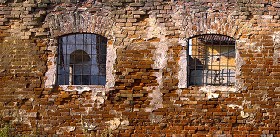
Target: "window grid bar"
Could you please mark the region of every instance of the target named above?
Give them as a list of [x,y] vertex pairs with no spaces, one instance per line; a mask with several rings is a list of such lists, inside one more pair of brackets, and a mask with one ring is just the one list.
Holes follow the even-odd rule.
[[[74,34],[63,36],[58,39],[57,66],[57,79],[56,83],[59,85],[93,85],[91,84],[98,85],[104,85],[106,82],[106,71],[104,74],[104,69],[106,70],[106,49],[107,39],[101,36],[93,34],[83,33],[85,34]],[[89,54],[85,54],[88,52],[75,53],[73,50],[78,51],[80,48],[83,52],[88,50]],[[78,63],[75,61],[71,61],[71,59],[78,60],[82,61]],[[97,65],[93,64],[94,60],[97,62]],[[100,51],[105,49],[105,53]],[[76,69],[80,67],[82,69]],[[95,37],[95,42],[93,41]],[[105,58],[105,63],[103,62]],[[97,71],[93,71],[93,69],[96,70]],[[96,50],[96,53],[93,51]],[[90,59],[96,58],[93,60]],[[102,42],[105,41],[106,43]],[[89,58],[89,60],[86,59]]]
[[[66,74],[67,68],[66,70],[67,62],[67,50],[68,44],[67,46],[68,42],[68,35],[66,38],[66,48],[65,49],[66,55],[66,59],[65,59],[64,60],[65,57],[64,55],[63,58],[64,61],[65,60],[64,69],[64,75],[67,75]],[[66,83],[66,77],[64,76],[64,83]],[[63,47],[62,48],[63,50]],[[62,52],[62,54],[63,54],[63,53]]]
[[[229,85],[230,81],[229,82],[230,78],[229,80],[230,76],[230,73],[228,65],[227,67],[227,87]],[[229,64],[229,46],[227,46],[227,64]],[[229,43],[228,42],[228,44],[229,44]]]
[[[226,86],[232,85],[233,81],[232,80],[234,77],[235,71],[232,71],[234,65],[230,64],[231,56],[232,52],[235,52],[235,42],[232,38],[225,36],[212,34],[210,35],[203,35],[188,39],[187,56],[187,63],[188,67],[187,71],[188,85],[200,85],[199,83],[202,85],[228,85]],[[199,65],[199,61],[203,61],[204,64]],[[197,41],[204,42],[204,44],[200,43]],[[200,76],[202,78],[199,82]],[[201,50],[204,49],[204,52]],[[202,70],[199,68],[202,67]],[[232,47],[234,48],[232,51]],[[204,56],[204,58],[200,58]],[[226,68],[226,72],[225,69],[223,69]]]
[[[218,66],[218,70],[220,70],[219,73],[218,77],[220,78],[218,78],[219,84],[219,85],[222,84],[223,79],[223,75],[221,79],[221,77],[220,73],[221,75],[221,46],[222,44],[220,40],[219,42],[219,55],[218,53],[219,58],[218,59],[220,60],[217,60],[219,65]],[[221,82],[221,80],[222,80],[222,81]]]

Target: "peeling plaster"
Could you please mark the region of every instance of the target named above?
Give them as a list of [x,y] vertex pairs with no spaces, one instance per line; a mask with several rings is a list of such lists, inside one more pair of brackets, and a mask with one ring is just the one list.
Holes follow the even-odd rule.
[[243,106],[238,105],[234,104],[229,104],[227,105],[229,108],[236,109],[234,108],[243,109]]
[[[77,91],[79,95],[80,94],[81,94],[86,91],[90,91],[92,92],[91,96],[91,100],[88,102],[91,102],[92,107],[95,107],[100,108],[102,104],[104,104],[106,98],[105,91],[106,89],[102,86],[96,86],[82,85],[78,86],[78,85],[71,86],[67,85],[60,85],[60,88],[62,88],[62,90],[71,92],[72,91]],[[86,111],[86,113],[89,113],[90,109],[91,108],[87,108]]]
[[15,110],[13,113],[13,117],[15,117],[15,119],[11,121],[13,122],[11,123],[16,123],[16,124],[20,123],[21,124],[25,124],[29,126],[30,127],[32,127],[31,120],[30,122],[29,118],[36,118],[37,116],[37,112],[26,112],[28,111],[21,109],[17,109],[19,110]]
[[245,111],[241,111],[240,114],[242,118],[246,118],[250,116],[250,114],[248,113],[243,112]]
[[149,121],[150,119],[151,123],[156,123],[157,124],[162,122],[163,120],[163,115],[156,115],[152,113],[149,115]]
[[45,74],[46,78],[45,83],[45,87],[48,88],[52,88],[55,82],[56,76],[56,63],[55,59],[56,60],[55,56],[56,46],[53,45],[56,45],[54,41],[54,39],[50,39],[49,44],[50,46],[47,47],[47,51],[48,50],[52,52],[51,55],[48,55],[47,64],[48,64],[47,68],[47,72]]
[[159,72],[155,73],[155,75],[157,78],[157,82],[159,86],[153,87],[149,87],[154,91],[148,95],[148,96],[153,99],[150,102],[150,106],[145,109],[146,112],[151,112],[159,108],[162,108],[163,106],[162,101],[163,103],[162,95],[163,95],[160,91],[160,90],[163,86],[163,69],[166,68],[168,59],[168,54],[167,54],[169,46],[172,45],[166,38],[166,32],[165,27],[160,25],[161,24],[157,24],[156,15],[152,14],[147,20],[149,26],[147,29],[147,39],[158,38],[160,39],[160,42],[155,45],[156,50],[155,48],[153,59],[154,59],[154,64],[152,65],[153,69],[159,69]]
[[106,123],[107,123],[109,127],[108,128],[108,129],[113,130],[115,130],[122,126],[128,126],[129,125],[129,121],[127,120],[121,120],[121,118],[113,118],[115,119],[105,122]]
[[92,105],[93,107],[96,103],[97,108],[100,108],[102,104],[104,104],[106,97],[105,92],[103,88],[99,88],[98,90],[98,88],[94,88],[92,91],[92,93],[91,100],[93,101]]
[[88,131],[91,131],[96,129],[97,125],[94,123],[89,123],[85,122],[83,123],[82,124],[84,129]]
[[68,126],[64,127],[61,127],[62,130],[68,132],[68,133],[73,132],[76,128],[73,126]]
[[81,115],[81,124],[84,130],[89,131],[96,130],[96,129],[98,125],[96,122],[85,122],[83,119],[83,115]]
[[239,109],[240,111],[240,116],[244,119],[246,119],[246,123],[253,123],[254,121],[255,116],[256,114],[252,112],[246,112],[245,113],[244,108],[253,109],[257,111],[259,108],[260,110],[260,106],[258,104],[254,105],[251,104],[251,101],[243,100],[242,103],[242,105],[230,104],[227,105],[227,107],[234,109]]
[[148,94],[148,97],[153,99],[150,101],[150,106],[145,109],[146,112],[151,112],[159,108],[162,108],[163,106],[163,97],[162,99],[163,94],[160,92],[160,88],[158,87],[154,87],[153,90],[154,88],[153,92]]
[[235,87],[223,86],[204,86],[199,89],[199,90],[205,93],[207,93],[207,98],[209,99],[218,98],[219,96],[219,94],[215,93],[216,91],[227,92],[235,92],[237,91]]
[[[241,75],[241,68],[245,63],[245,62],[241,56],[240,55],[239,50],[236,49],[236,74],[234,75],[239,76]],[[244,86],[243,80],[239,79],[236,79],[236,84],[235,82],[236,90],[238,91],[242,91],[239,89],[243,89],[244,90],[248,88]]]
[[[178,88],[187,88],[187,54],[185,50],[181,50],[179,54],[180,54],[179,57],[180,55],[179,65],[178,78],[179,82],[178,84]],[[187,40],[185,39],[179,39],[179,44],[183,46],[184,47],[188,46],[187,45]]]
[[263,45],[258,45],[258,43],[257,42],[253,42],[251,43],[247,43],[246,42],[245,47],[247,47],[247,53],[249,49],[250,50],[257,53],[262,53],[260,52],[264,49]]
[[105,88],[108,89],[114,87],[115,83],[115,76],[113,74],[115,61],[117,57],[116,52],[117,48],[115,47],[112,46],[114,45],[109,45],[108,43],[107,48],[107,53],[106,68],[106,83]]
[[119,118],[114,118],[114,119],[106,122],[108,125],[109,123],[109,129],[114,130],[118,128],[120,126],[121,122]]

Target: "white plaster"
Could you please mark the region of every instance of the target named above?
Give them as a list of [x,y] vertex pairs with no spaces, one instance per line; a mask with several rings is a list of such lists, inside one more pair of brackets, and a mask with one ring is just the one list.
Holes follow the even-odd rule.
[[163,106],[162,101],[163,103],[163,100],[162,95],[163,95],[160,91],[160,89],[157,85],[157,87],[153,87],[153,92],[148,94],[148,97],[151,98],[152,98],[150,102],[150,106],[145,109],[146,112],[151,112],[159,108],[162,108]]
[[[187,88],[187,57],[186,59],[187,55],[187,54],[185,50],[181,50],[179,54],[180,54],[179,57],[180,55],[179,64],[178,79],[179,80],[178,85],[179,88]],[[179,44],[180,44],[184,47],[188,46],[187,45],[187,40],[185,39],[179,39]]]
[[276,87],[274,91],[275,92],[280,92],[280,87]]
[[234,104],[229,104],[227,105],[229,108],[236,109],[234,108],[243,109],[243,106]]
[[60,85],[61,88],[65,91],[78,91],[78,94],[80,94],[85,91],[89,91],[92,89],[87,85],[70,85],[72,86],[68,85]]
[[90,131],[95,130],[97,126],[95,123],[91,123],[83,122],[82,125],[85,130]]
[[191,100],[187,97],[180,97],[180,100],[185,101],[189,101]]
[[74,126],[66,126],[64,127],[60,127],[57,131],[56,129],[56,134],[60,134],[59,135],[63,134],[64,131],[65,133],[65,131],[69,133],[75,131],[76,127]]
[[250,116],[249,113],[245,113],[244,111],[241,111],[241,117],[244,118],[248,118]]
[[114,87],[115,83],[115,76],[113,74],[115,61],[117,57],[116,52],[116,46],[114,49],[113,45],[107,45],[107,53],[106,68],[106,83],[105,88],[108,89]]
[[91,100],[93,101],[92,105],[93,107],[96,103],[97,108],[100,108],[102,103],[103,105],[104,103],[106,98],[105,93],[105,89],[103,88],[94,88],[93,90],[92,88],[92,93]]
[[180,96],[181,96],[182,90],[183,89],[179,89],[175,91],[177,92],[176,93]]
[[165,27],[161,27],[160,25],[156,23],[156,15],[151,15],[149,19],[148,20],[149,26],[147,29],[147,39],[150,39],[155,37],[160,38],[160,42],[155,45],[156,47],[153,58],[155,61],[153,65],[153,68],[156,69],[164,69],[167,64],[168,56],[167,58],[167,53],[169,45],[170,45],[165,36],[166,32]]
[[45,83],[45,87],[48,88],[52,88],[55,83],[56,75],[56,70],[55,59],[56,61],[55,52],[57,47],[55,46],[54,41],[53,39],[50,39],[49,46],[48,45],[47,50],[51,51],[50,55],[48,56],[47,63],[48,64],[47,68],[47,72],[45,74],[46,78]]
[[31,126],[31,121],[28,119],[31,117],[35,118],[34,117],[34,115],[37,115],[37,113],[27,112],[28,111],[21,109],[17,109],[19,110],[15,110],[13,113],[13,117],[16,117],[14,118],[16,119],[12,120],[12,123],[16,123],[25,124],[29,126],[30,128]]
[[70,132],[74,131],[76,128],[73,126],[69,126],[65,127],[67,132],[69,133]]
[[109,129],[114,130],[118,128],[120,126],[121,122],[119,118],[113,118],[115,119],[105,122],[105,123],[109,124]]
[[123,120],[121,123],[122,126],[128,126],[129,125],[129,121],[127,120]]
[[[245,62],[242,57],[241,57],[238,49],[236,49],[236,71],[235,75],[238,76],[240,76],[242,72],[241,71],[242,64],[243,65],[245,64]],[[237,78],[235,83],[236,91],[242,91],[238,89],[245,89],[248,87],[244,86],[244,85],[242,80],[237,80]]]
[[166,37],[165,38],[166,32],[165,27],[160,25],[161,24],[157,24],[156,19],[157,19],[155,14],[153,14],[147,19],[149,26],[146,31],[147,33],[147,39],[157,38],[161,39],[159,43],[156,43],[155,48],[156,48],[153,54],[155,55],[153,57],[154,63],[152,66],[153,69],[159,69],[159,72],[153,74],[157,77],[157,80],[158,86],[149,87],[154,91],[148,95],[151,99],[150,104],[151,105],[144,110],[147,112],[151,112],[159,108],[162,108],[163,106],[162,101],[163,103],[162,95],[163,95],[160,91],[160,90],[163,86],[163,69],[167,67],[168,54],[167,54],[169,46],[172,46]]
[[207,93],[207,95],[208,99],[217,98],[219,97],[219,94],[215,93],[216,91],[227,92],[235,92],[238,90],[234,87],[228,86],[203,86],[202,88],[201,86],[199,90],[205,93]]

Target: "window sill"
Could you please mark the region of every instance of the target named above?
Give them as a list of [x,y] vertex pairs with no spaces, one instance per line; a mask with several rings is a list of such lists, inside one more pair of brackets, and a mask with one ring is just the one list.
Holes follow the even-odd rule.
[[105,92],[105,86],[103,85],[59,85],[59,87],[61,90],[68,91],[77,91],[79,94],[85,91],[92,91],[99,90],[103,91],[104,90]]
[[209,86],[189,86],[188,89],[197,89],[194,91],[199,91],[201,93],[205,93],[207,98],[209,99],[207,100],[211,99],[218,98],[221,96],[221,93],[227,93],[227,94],[231,92],[232,93],[238,92],[238,90],[236,86],[213,86],[207,85]]
[[208,85],[206,86],[188,86],[188,88],[198,88],[199,90],[204,92],[209,91],[214,91],[229,92],[235,92],[237,91],[236,86],[232,85],[234,86],[216,86]]

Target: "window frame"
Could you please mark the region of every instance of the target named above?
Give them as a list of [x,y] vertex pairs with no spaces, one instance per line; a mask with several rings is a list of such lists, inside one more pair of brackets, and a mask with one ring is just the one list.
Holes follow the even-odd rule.
[[[56,62],[56,70],[55,85],[62,87],[69,87],[67,86],[74,87],[98,87],[96,88],[104,87],[107,83],[107,78],[106,80],[107,74],[106,70],[107,62],[107,49],[108,43],[107,45],[108,40],[106,37],[93,33],[71,33],[69,34],[63,35],[58,37],[57,39],[57,43]],[[105,53],[104,55],[101,53],[92,54],[93,50],[91,49],[91,53],[90,56],[94,56],[92,55],[99,56],[105,56],[105,62],[98,64],[99,63],[95,64],[99,67],[99,66],[103,66],[104,71],[102,76],[104,76],[104,80],[103,84],[99,84],[101,83],[95,84],[96,83],[82,84],[71,84],[69,80],[74,78],[73,77],[75,74],[73,74],[74,73],[69,71],[68,77],[69,75],[69,79],[68,81],[64,80],[63,84],[59,83],[59,67],[61,67],[60,60],[61,53],[59,52],[62,51],[58,49],[63,48],[64,48],[65,45],[62,44],[63,41],[62,40],[63,38],[71,36],[75,37],[74,42],[75,40],[74,47],[77,49],[72,51],[72,53],[78,50],[81,50],[87,53],[88,52],[84,51],[85,42],[84,35],[90,35],[91,38],[94,35],[96,38],[95,44],[91,43],[90,46],[92,48],[96,48],[98,46],[100,53],[101,51],[101,47],[105,48],[103,49]],[[77,35],[83,35],[83,40],[82,44],[77,44]],[[69,63],[65,65],[70,69],[73,64],[70,64],[70,60],[69,59]],[[100,42],[99,44],[97,39],[101,39],[106,41],[102,43],[99,41]],[[67,54],[67,51],[66,52],[66,58],[71,57],[71,53]],[[92,69],[93,64],[91,62],[90,67]],[[96,75],[92,75],[92,72],[90,72],[91,75],[89,76],[94,76]],[[82,46],[84,48],[80,49],[79,48],[81,47],[78,46]],[[72,74],[72,77],[73,78],[70,78],[70,74]],[[100,81],[100,79],[98,79],[98,83]],[[68,43],[66,43],[66,46],[67,46]],[[66,77],[67,77],[67,75],[63,76]],[[65,48],[68,50],[67,47]],[[95,45],[95,47],[92,46]],[[97,73],[100,74],[100,72]],[[82,80],[81,78],[81,80],[80,83]],[[69,84],[66,83],[68,83],[69,81]]]
[[[236,84],[236,64],[237,66],[236,60],[237,56],[236,55],[237,51],[236,46],[236,40],[230,36],[218,34],[204,34],[200,35],[196,35],[187,39],[186,42],[186,62],[187,60],[186,68],[187,66],[186,71],[187,75],[186,80],[187,81],[186,83],[187,87],[196,86],[200,86],[198,87],[205,86],[228,86],[226,87],[235,86]],[[233,46],[234,48],[234,66],[230,66],[235,68],[234,71],[235,71],[233,75],[234,81],[231,85],[228,83],[229,81],[228,79],[232,78],[232,75],[226,77],[227,81],[226,85],[222,83],[223,84],[215,84],[211,82],[210,84],[209,84],[204,81],[203,81],[201,85],[197,84],[191,84],[191,75],[190,68],[193,66],[197,67],[197,65],[190,65],[191,61],[190,60],[191,57],[188,55],[190,55],[189,50],[193,45],[190,45],[190,40],[192,40],[195,38],[197,38],[201,36],[215,36],[227,38],[234,41],[234,44],[232,45],[231,46],[229,42],[225,45],[229,47]],[[202,74],[202,78],[203,80],[207,78],[207,73],[205,74],[204,70],[211,70],[209,69],[205,69],[206,67],[205,68],[206,61],[202,69],[198,69],[203,71]],[[202,59],[206,60],[210,58],[207,57],[207,53],[205,53],[204,55],[203,53],[204,58]],[[204,44],[206,45],[203,45],[204,50],[206,50],[208,46],[207,45],[209,44]],[[217,54],[219,55],[210,55],[211,57],[216,56],[222,56],[222,53]],[[222,41],[219,41],[219,48],[223,47],[222,46]],[[220,74],[221,70],[220,67],[221,69],[221,64],[219,63],[218,67],[220,68],[218,70]],[[214,46],[213,42],[211,46],[214,47]],[[229,64],[227,62],[227,69]],[[211,73],[211,79],[212,77],[212,71]],[[227,57],[228,61],[229,56],[227,56],[228,58]],[[221,48],[220,51],[221,53]],[[229,55],[229,52],[228,53]],[[212,66],[211,67],[212,69]],[[220,79],[220,76],[219,77]]]

